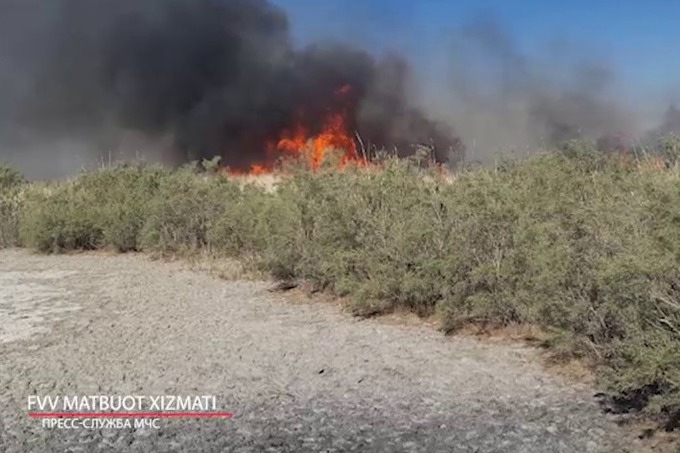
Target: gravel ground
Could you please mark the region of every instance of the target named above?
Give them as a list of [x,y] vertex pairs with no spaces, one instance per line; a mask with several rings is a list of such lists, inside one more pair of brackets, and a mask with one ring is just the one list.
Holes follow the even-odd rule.
[[[66,256],[37,256],[20,250],[0,251],[0,452],[102,451],[249,451],[474,452],[643,452],[634,435],[599,410],[591,388],[566,382],[542,368],[536,351],[516,343],[483,341],[467,337],[446,337],[426,326],[391,325],[378,320],[362,321],[345,314],[331,303],[289,303],[282,294],[269,292],[267,283],[220,280],[177,263],[153,262],[142,256],[90,254]],[[43,429],[40,420],[27,417],[27,396],[32,395],[217,395],[220,407],[235,413],[232,419],[162,419],[160,429]]]

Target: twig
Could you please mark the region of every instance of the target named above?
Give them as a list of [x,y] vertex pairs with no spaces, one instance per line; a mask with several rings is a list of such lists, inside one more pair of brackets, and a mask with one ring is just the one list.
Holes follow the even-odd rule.
[[356,129],[355,131],[355,135],[361,147],[361,150],[364,161],[364,164],[367,165],[368,163],[367,156],[365,148],[363,141],[360,136],[360,135]]

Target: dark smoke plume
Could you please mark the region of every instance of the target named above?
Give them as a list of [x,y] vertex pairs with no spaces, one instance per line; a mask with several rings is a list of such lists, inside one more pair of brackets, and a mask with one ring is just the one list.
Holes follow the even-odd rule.
[[[348,109],[349,128],[377,147],[396,148],[406,153],[415,142],[433,145],[440,160],[452,157],[454,163],[462,159],[462,147],[451,130],[430,120],[410,102],[407,90],[410,72],[405,60],[395,56],[379,60],[362,50],[342,45],[319,43],[298,51],[292,46],[286,14],[265,0],[2,0],[0,6],[0,157],[22,157],[28,162],[50,161],[51,154],[80,142],[81,153],[97,154],[114,146],[120,138],[133,134],[144,143],[165,141],[175,162],[220,154],[229,166],[245,167],[264,158],[265,143],[300,119],[315,133],[322,126],[320,119],[330,107]],[[338,107],[337,90],[348,84],[351,88]]]

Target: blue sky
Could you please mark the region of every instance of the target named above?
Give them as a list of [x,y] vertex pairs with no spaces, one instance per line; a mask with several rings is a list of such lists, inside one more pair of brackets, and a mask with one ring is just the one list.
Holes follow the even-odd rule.
[[481,13],[491,13],[509,30],[521,50],[530,54],[543,51],[552,43],[558,41],[568,43],[576,52],[590,57],[605,58],[617,66],[619,82],[628,89],[648,93],[666,93],[680,85],[680,52],[676,51],[680,42],[680,2],[673,0],[565,0],[561,1],[539,0],[481,0],[273,0],[288,12],[295,40],[300,44],[319,38],[331,38],[367,44],[376,49],[394,48],[402,50],[416,63],[430,57],[430,52],[445,45],[446,38],[458,27]]

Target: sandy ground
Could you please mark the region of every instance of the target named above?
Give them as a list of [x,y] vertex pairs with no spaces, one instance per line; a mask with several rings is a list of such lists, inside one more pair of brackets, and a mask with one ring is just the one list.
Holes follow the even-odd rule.
[[[153,262],[142,256],[89,254],[66,256],[40,256],[13,250],[0,252],[0,452],[103,451],[249,451],[474,452],[644,452],[634,433],[600,411],[591,388],[566,382],[541,367],[536,351],[519,344],[482,341],[467,337],[448,338],[426,326],[406,326],[354,319],[329,303],[288,303],[282,294],[269,292],[267,283],[220,280],[179,263]],[[131,395],[217,395],[221,408],[234,412],[232,419],[162,419],[160,429],[48,429],[27,415],[27,395]]]

